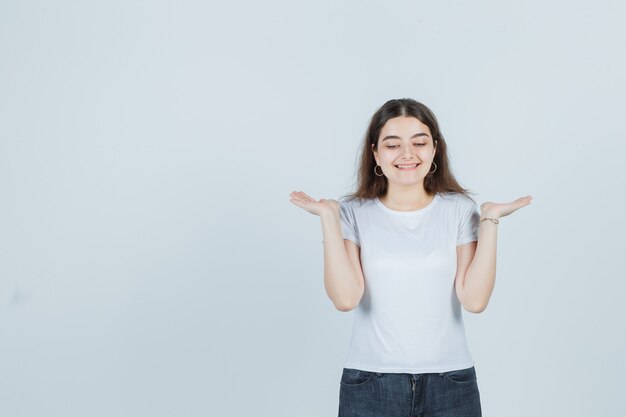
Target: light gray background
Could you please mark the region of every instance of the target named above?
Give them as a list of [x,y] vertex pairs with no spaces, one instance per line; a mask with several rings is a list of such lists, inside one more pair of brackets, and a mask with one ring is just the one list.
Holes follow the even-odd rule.
[[626,63],[623,51],[625,4],[619,1],[425,2],[260,2],[18,1],[0,1],[0,414],[4,417],[47,416],[331,416],[337,413],[339,383],[354,314],[336,311],[324,291],[320,219],[288,202],[291,190],[302,190],[317,198],[337,198],[352,189],[359,145],[371,114],[389,98],[412,97],[427,104],[436,113],[449,146],[453,170],[462,184],[477,193],[476,200],[505,202],[531,193],[534,202],[500,221],[496,288],[486,312],[476,315],[464,312],[469,345],[475,359],[484,416],[623,416],[626,343],[624,314],[623,217]]

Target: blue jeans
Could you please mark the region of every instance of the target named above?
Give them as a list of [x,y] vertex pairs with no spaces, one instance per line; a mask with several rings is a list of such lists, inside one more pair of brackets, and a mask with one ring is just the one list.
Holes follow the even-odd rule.
[[411,374],[407,373],[381,373],[349,368],[343,368],[340,384],[339,407],[339,417],[482,417],[480,398],[474,366],[469,368],[438,373]]

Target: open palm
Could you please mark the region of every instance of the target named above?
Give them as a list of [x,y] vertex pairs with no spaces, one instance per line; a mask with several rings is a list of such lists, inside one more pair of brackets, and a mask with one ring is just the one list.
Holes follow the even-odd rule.
[[511,202],[507,203],[502,203],[486,202],[480,205],[481,213],[483,216],[500,218],[506,216],[527,205],[531,203],[532,199],[532,196],[528,195],[529,196],[521,197]]
[[293,191],[290,195],[290,202],[316,215],[322,215],[323,212],[330,211],[338,214],[340,209],[339,201],[329,199],[321,199],[318,201],[309,196],[305,193],[301,191]]

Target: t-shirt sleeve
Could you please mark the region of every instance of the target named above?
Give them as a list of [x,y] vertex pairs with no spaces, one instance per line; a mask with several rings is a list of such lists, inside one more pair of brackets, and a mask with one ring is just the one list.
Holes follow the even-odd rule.
[[457,242],[457,246],[478,240],[478,229],[480,218],[480,213],[475,202],[468,198],[463,199],[464,204],[462,204],[463,208],[461,211],[461,216],[459,224]]
[[360,240],[354,214],[353,207],[351,203],[344,200],[340,200],[340,220],[342,228],[343,238],[350,240],[354,242],[360,247]]

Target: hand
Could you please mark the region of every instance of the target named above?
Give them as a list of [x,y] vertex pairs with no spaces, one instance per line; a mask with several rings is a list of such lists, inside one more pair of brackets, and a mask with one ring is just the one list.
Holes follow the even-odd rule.
[[498,218],[506,216],[512,213],[520,208],[530,204],[533,197],[529,195],[524,197],[521,197],[511,202],[507,203],[499,203],[487,202],[483,203],[480,207],[481,211],[481,217],[490,217],[498,219]]
[[340,205],[336,200],[328,199],[321,199],[317,201],[301,191],[295,191],[290,194],[290,202],[308,211],[313,214],[321,216],[326,211],[335,213],[335,214],[339,215]]

